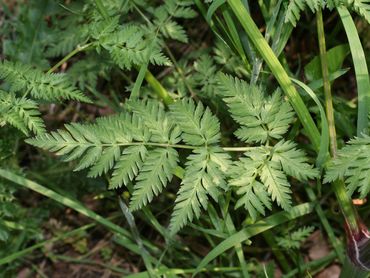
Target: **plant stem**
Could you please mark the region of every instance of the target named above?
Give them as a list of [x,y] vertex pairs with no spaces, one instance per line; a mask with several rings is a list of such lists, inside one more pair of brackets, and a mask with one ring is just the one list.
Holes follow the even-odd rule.
[[68,54],[56,64],[46,72],[49,74],[53,72],[72,57],[78,53],[86,49],[92,45],[92,43],[88,43],[81,46],[79,44],[75,49]]
[[145,76],[145,78],[146,80],[156,93],[163,101],[166,105],[168,105],[174,102],[174,101],[167,91],[162,85],[153,75],[149,70],[147,70]]
[[316,14],[317,27],[320,55],[321,67],[323,79],[323,85],[325,98],[325,102],[326,112],[328,123],[329,129],[330,147],[330,151],[333,158],[336,158],[337,146],[336,133],[334,117],[333,101],[332,100],[331,86],[329,78],[328,62],[326,50],[326,45],[322,13],[320,9]]
[[[151,147],[162,147],[166,148],[168,147],[180,149],[188,149],[192,150],[197,149],[202,146],[193,146],[177,144],[170,144],[162,143],[148,142],[150,143],[142,142],[131,142],[127,143],[113,143],[109,144],[109,143],[100,144],[98,145],[102,147],[119,146],[142,146],[140,145]],[[231,152],[244,152],[261,148],[260,146],[255,146],[257,147],[221,147],[224,151]],[[95,144],[88,142],[84,142],[86,143],[79,143],[79,145],[92,146]],[[263,148],[272,148],[267,146],[263,146]]]
[[[330,147],[331,156],[336,159],[337,153],[337,146],[335,125],[334,116],[334,112],[332,100],[331,87],[329,77],[328,64],[326,48],[325,35],[323,21],[322,12],[320,9],[316,14],[317,28],[320,52],[320,57],[323,80],[324,88],[325,99],[326,113],[327,116],[329,129]],[[352,232],[359,232],[358,221],[358,217],[356,212],[353,206],[351,198],[347,194],[343,181],[335,181],[332,185],[340,206],[345,218],[346,222],[349,226]]]

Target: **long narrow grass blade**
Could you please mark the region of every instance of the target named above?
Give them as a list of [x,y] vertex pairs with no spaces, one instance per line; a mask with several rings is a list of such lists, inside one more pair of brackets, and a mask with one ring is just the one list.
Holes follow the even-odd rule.
[[302,82],[296,79],[292,78],[291,79],[291,80],[302,88],[314,101],[318,107],[320,112],[321,122],[321,129],[320,146],[319,151],[317,157],[316,164],[319,168],[323,168],[322,167],[328,157],[329,139],[329,131],[327,119],[325,111],[320,101],[316,95],[312,90],[312,89]]
[[[195,273],[196,269],[189,269],[173,268],[169,269],[163,268],[161,269],[157,269],[156,271],[157,277],[178,277],[173,275],[181,275],[181,277],[189,277],[183,275]],[[240,268],[236,267],[213,267],[215,268],[211,268],[207,269],[205,268],[199,271],[200,272],[219,274],[222,273],[235,272],[240,271]],[[126,278],[148,278],[150,277],[147,271],[146,272],[142,272],[133,274],[126,276]],[[220,276],[215,276],[218,277]]]
[[210,22],[212,19],[213,14],[217,11],[216,10],[226,2],[226,0],[217,0],[213,2],[212,3],[209,7],[207,11],[206,18],[207,22]]
[[368,117],[370,110],[370,78],[366,62],[366,58],[356,27],[352,18],[349,12],[345,7],[341,5],[337,9],[343,24],[349,43],[354,66],[357,84],[358,98],[357,136],[361,136],[361,132],[362,133],[368,134],[369,130],[369,121]]
[[154,271],[149,253],[144,246],[143,242],[140,236],[140,234],[135,223],[134,217],[122,198],[120,195],[118,198],[120,207],[123,214],[124,215],[129,226],[134,239],[140,251],[140,254],[144,262],[146,268],[149,274],[154,277]]
[[[106,227],[113,232],[117,233],[131,241],[131,236],[129,232],[121,227],[117,225],[105,218],[97,214],[91,210],[87,208],[77,201],[65,196],[60,195],[60,194],[45,187],[37,183],[23,177],[14,174],[9,171],[0,168],[0,177],[4,178],[23,187],[27,188],[58,202],[92,219],[98,223]],[[152,248],[158,249],[150,243],[145,243]],[[137,250],[138,254],[140,253],[138,248]]]
[[200,263],[197,268],[197,271],[193,275],[197,273],[203,268],[207,266],[209,262],[210,262],[217,257],[236,245],[241,243],[247,240],[256,235],[273,228],[286,222],[294,219],[308,214],[312,212],[314,207],[314,203],[305,203],[294,207],[288,212],[280,212],[273,215],[265,218],[246,228],[230,236],[230,237],[223,241],[208,253],[208,254]]
[[[283,276],[284,278],[297,277],[298,274],[308,270],[314,269],[321,268],[321,269],[333,262],[335,260],[336,256],[335,252],[332,252],[328,254],[328,255],[313,261],[311,261],[303,265],[299,265],[299,267],[295,269]],[[308,277],[312,277],[310,276],[305,276]],[[355,278],[353,277],[351,276],[351,278]]]
[[11,254],[5,257],[0,259],[0,266],[9,263],[26,255],[38,249],[43,247],[48,244],[67,238],[86,230],[91,228],[95,226],[95,223],[91,223],[86,225],[68,232],[64,233],[52,238],[35,244],[27,248]]

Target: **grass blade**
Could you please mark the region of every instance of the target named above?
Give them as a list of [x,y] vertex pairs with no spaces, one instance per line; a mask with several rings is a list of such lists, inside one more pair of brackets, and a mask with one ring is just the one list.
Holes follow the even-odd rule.
[[291,80],[303,89],[314,101],[318,107],[320,112],[321,122],[322,122],[321,127],[320,147],[319,150],[316,162],[316,165],[321,169],[326,160],[328,156],[329,142],[329,130],[328,123],[325,111],[320,101],[316,95],[309,86],[298,80],[293,78],[291,78]]
[[273,228],[286,222],[296,218],[301,217],[310,213],[313,211],[314,205],[313,203],[305,203],[294,207],[288,212],[283,211],[275,214],[269,217],[267,217],[244,229],[230,236],[225,240],[223,241],[213,249],[208,254],[200,263],[197,268],[197,271],[193,275],[193,276],[208,265],[208,263],[234,246],[243,242],[256,235]]
[[349,43],[354,66],[357,84],[358,96],[358,107],[357,130],[357,136],[361,136],[361,132],[362,133],[368,134],[369,130],[369,122],[368,117],[370,110],[370,79],[368,70],[366,62],[366,57],[363,49],[361,43],[356,27],[352,18],[349,12],[345,7],[341,5],[337,9],[343,24]]
[[68,232],[62,234],[52,238],[38,243],[31,246],[27,248],[11,254],[5,257],[0,259],[0,265],[3,265],[9,263],[26,255],[38,249],[43,247],[48,244],[64,239],[79,233],[79,232],[84,231],[91,228],[95,226],[95,223],[91,223],[81,227]]
[[[117,233],[131,242],[131,236],[129,232],[121,227],[117,225],[105,218],[97,214],[91,210],[87,208],[77,201],[65,196],[60,195],[60,194],[45,187],[37,183],[20,176],[14,174],[9,171],[0,168],[0,177],[4,178],[23,187],[27,188],[58,202],[92,219],[98,223],[104,226],[113,232]],[[146,245],[152,248],[157,249],[154,245],[146,242]],[[135,248],[135,250],[131,250],[139,255],[141,250]]]

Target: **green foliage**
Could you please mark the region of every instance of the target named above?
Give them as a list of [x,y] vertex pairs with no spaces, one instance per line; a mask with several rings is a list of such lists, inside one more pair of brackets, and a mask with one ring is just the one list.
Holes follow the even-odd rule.
[[194,80],[199,84],[202,96],[209,97],[213,97],[215,93],[215,91],[217,87],[217,78],[216,76],[217,68],[209,55],[202,55],[194,64],[194,68],[195,72],[193,75]]
[[188,158],[186,165],[185,172],[178,195],[176,199],[176,204],[171,218],[170,229],[172,234],[176,233],[189,222],[193,221],[194,218],[200,218],[201,208],[207,209],[208,199],[208,194],[217,202],[221,189],[225,190],[227,189],[227,185],[225,181],[225,174],[229,166],[229,156],[223,152],[220,148],[214,147],[208,148],[204,147],[195,150]]
[[132,210],[140,209],[148,203],[152,201],[153,197],[157,195],[162,192],[167,183],[172,180],[173,172],[177,165],[178,161],[178,155],[176,150],[172,148],[165,148],[161,149],[157,149],[149,153],[146,158],[141,168],[140,172],[135,181],[136,181],[130,205]]
[[243,155],[230,169],[230,177],[231,175],[230,185],[235,186],[237,194],[241,196],[236,204],[236,208],[243,206],[247,209],[253,219],[256,220],[258,213],[265,216],[265,208],[272,209],[271,200],[274,201],[285,210],[289,210],[291,206],[291,186],[288,181],[287,176],[292,176],[299,180],[304,181],[318,176],[318,171],[308,164],[304,152],[296,148],[296,144],[290,141],[280,141],[273,147],[264,146],[252,148]]
[[68,161],[80,159],[75,170],[90,168],[88,175],[93,178],[113,170],[112,177],[109,187],[113,189],[134,182],[134,186],[130,204],[132,210],[140,209],[148,203],[161,192],[172,179],[173,173],[178,163],[178,153],[174,148],[181,138],[190,148],[194,148],[194,154],[189,156],[184,179],[179,191],[171,223],[171,231],[176,232],[188,222],[200,216],[200,207],[206,208],[208,194],[217,200],[219,189],[226,189],[225,174],[229,164],[229,156],[216,146],[220,137],[220,129],[218,120],[211,112],[200,103],[196,106],[193,100],[185,99],[172,105],[170,114],[164,110],[163,106],[157,101],[131,101],[127,104],[129,111],[119,115],[98,119],[96,123],[87,125],[75,124],[66,125],[66,130],[61,130],[47,134],[42,134],[32,139],[27,139],[28,143],[64,156],[63,160]]
[[[258,213],[265,214],[265,207],[272,209],[271,200],[287,211],[291,207],[290,186],[287,175],[302,181],[316,177],[319,173],[308,164],[305,155],[293,142],[282,140],[272,147],[266,146],[255,147],[245,153],[243,157],[230,168],[230,157],[217,145],[220,140],[220,124],[217,118],[201,103],[196,104],[192,99],[185,98],[170,105],[168,113],[158,101],[129,101],[126,106],[128,111],[119,115],[98,119],[96,123],[87,125],[75,124],[66,125],[66,129],[28,139],[28,143],[54,152],[58,155],[63,155],[65,161],[80,160],[75,170],[90,168],[89,177],[96,177],[113,170],[109,188],[117,188],[123,185],[128,186],[130,182],[134,183],[130,206],[132,210],[137,210],[151,202],[168,184],[178,163],[178,154],[175,148],[189,148],[194,150],[186,163],[184,178],[180,187],[170,225],[171,232],[175,233],[188,223],[200,217],[201,208],[207,209],[209,194],[217,203],[220,190],[228,190],[226,178],[231,177],[230,184],[238,187],[238,194],[242,196],[235,207],[245,206],[254,220]],[[244,81],[221,75],[222,93],[235,120],[243,125],[243,132],[249,136],[251,142],[266,142],[272,139],[280,139],[287,129],[294,116],[290,105],[283,101],[280,93],[275,93],[270,97],[266,97],[259,87],[249,87]],[[186,146],[177,145],[182,140]]]
[[350,4],[352,4],[352,9],[357,13],[360,15],[370,24],[370,4],[369,0],[348,0],[346,1]]
[[164,37],[180,41],[181,42],[186,43],[188,42],[188,38],[184,29],[180,24],[173,20],[175,18],[184,18],[188,19],[196,17],[196,13],[191,7],[193,1],[166,0],[163,5],[155,9],[154,14],[154,18],[155,18],[153,22],[156,29],[160,31]]
[[241,128],[236,131],[235,135],[241,140],[248,142],[264,143],[272,139],[281,139],[283,134],[287,132],[289,125],[294,120],[294,113],[289,103],[282,100],[280,91],[278,90],[270,97],[265,97],[261,88],[255,86],[251,86],[247,83],[237,78],[221,74],[223,75],[219,75],[220,85],[220,93],[230,110],[233,119],[241,125]]
[[290,22],[294,27],[300,19],[300,16],[302,11],[306,10],[307,6],[314,13],[321,9],[327,8],[332,9],[339,6],[343,5],[351,9],[357,13],[361,16],[370,24],[370,5],[368,0],[290,0],[287,8],[285,18],[285,22]]
[[338,151],[337,158],[331,161],[326,172],[324,182],[332,182],[338,179],[345,179],[347,186],[348,193],[352,195],[356,189],[360,194],[360,198],[365,198],[370,190],[370,137],[365,135],[363,137],[351,139],[346,146]]
[[100,46],[107,50],[110,54],[114,62],[120,67],[124,69],[130,69],[134,66],[140,65],[146,62],[147,60],[151,63],[157,65],[169,65],[170,63],[168,59],[162,53],[159,47],[159,42],[155,39],[145,39],[143,29],[138,26],[133,25],[129,26],[118,27],[117,22],[110,19],[103,21],[97,23],[93,30],[93,39],[97,40],[98,51]]
[[7,12],[7,2],[1,1],[0,5],[3,12],[2,15],[4,26],[2,23],[2,30],[6,29],[6,24],[9,23],[9,31],[2,33],[1,42],[3,53],[8,60],[17,61],[23,64],[27,64],[41,68],[42,70],[46,70],[50,67],[50,63],[45,56],[45,53],[49,44],[53,43],[56,37],[54,35],[54,29],[45,19],[46,17],[55,15],[59,9],[58,3],[52,0],[31,0],[25,5],[19,3],[15,5],[19,7]]
[[294,26],[296,26],[297,22],[299,21],[301,12],[305,10],[308,6],[313,13],[324,7],[325,3],[321,0],[290,0],[287,9],[285,19],[286,22],[290,21],[289,22]]
[[209,145],[214,144],[219,142],[220,138],[220,125],[218,119],[212,115],[211,111],[207,108],[205,109],[201,102],[196,107],[193,99],[183,99],[182,101],[177,102],[170,107],[172,116],[182,132],[182,136],[181,137],[184,142],[190,145],[198,146],[199,145]]
[[28,93],[33,97],[37,99],[50,100],[52,101],[57,100],[73,100],[89,102],[89,99],[73,86],[70,84],[68,79],[62,74],[44,74],[41,70],[32,68],[32,67],[18,63],[14,63],[7,61],[3,61],[0,65],[0,78],[10,85],[9,90],[12,93],[22,91],[24,95]]
[[[4,88],[8,91],[0,91],[0,125],[9,124],[17,128],[27,135],[31,132],[39,135],[45,131],[45,126],[38,110],[38,105],[36,101],[29,99],[28,95],[37,100],[55,101],[68,100],[74,100],[86,102],[91,102],[82,92],[75,88],[63,74],[50,74],[44,73],[40,70],[27,65],[7,61],[3,61],[0,65],[0,77],[8,86]],[[18,96],[21,93],[22,97]]]
[[[311,24],[291,32],[305,10],[316,13],[329,8],[335,14],[335,8],[343,5],[364,18],[356,18],[358,30],[369,20],[370,0],[293,0],[271,1],[112,0],[70,1],[28,0],[3,3],[0,37],[2,41],[0,71],[0,171],[2,176],[90,216],[96,222],[113,228],[115,235],[112,242],[122,245],[131,254],[142,256],[144,264],[137,263],[138,271],[148,270],[132,276],[153,276],[200,275],[193,270],[203,271],[202,276],[242,277],[272,275],[277,262],[285,276],[304,276],[308,270],[315,273],[322,264],[308,262],[309,269],[300,269],[301,253],[296,251],[297,259],[286,262],[285,255],[298,249],[313,230],[312,225],[325,232],[336,253],[325,258],[325,263],[344,256],[337,238],[341,238],[339,222],[326,220],[333,213],[328,205],[337,204],[333,188],[319,185],[343,178],[350,196],[357,190],[361,198],[366,198],[370,190],[370,138],[366,133],[353,139],[340,150],[336,159],[330,159],[325,141],[328,128],[318,102],[327,102],[322,93],[322,66],[313,37],[305,35]],[[0,179],[0,257],[21,258],[39,242],[45,233],[59,235],[44,219],[50,210],[54,219],[61,212],[49,202],[47,210],[25,191],[16,189]],[[350,71],[341,67],[354,64],[359,85],[368,69],[358,70],[360,47],[338,35],[344,25],[335,17],[330,17],[324,26],[328,33],[326,45],[332,47],[327,53],[330,82],[337,82],[332,88],[338,146],[354,135],[356,128],[356,109],[365,103],[360,95],[348,94],[355,86]],[[274,228],[275,239],[268,231],[248,248],[270,246],[275,256],[269,267],[255,262],[261,259],[261,255],[245,258],[245,248],[252,236],[259,235]],[[109,217],[120,207],[125,218],[121,228],[79,204],[78,199],[89,202],[99,214]],[[0,259],[0,276],[12,277],[18,264],[4,265],[4,260]],[[84,231],[84,241],[73,245],[84,250],[98,241]],[[57,220],[74,226],[76,214],[67,213]],[[312,92],[296,80],[296,89],[288,78],[300,79],[303,75]],[[25,143],[61,156],[62,164],[46,152],[40,152]],[[280,225],[309,213],[309,217],[290,223],[288,230]],[[111,271],[128,275],[126,270],[104,264]],[[28,177],[20,184],[13,170]],[[121,254],[112,246],[107,247],[116,259]],[[256,6],[261,14],[256,25],[253,20]],[[42,213],[35,214],[41,221],[34,221],[32,213],[37,207]],[[367,216],[367,204],[359,213]],[[353,64],[346,58],[352,53]],[[305,92],[315,99],[315,106]],[[203,249],[211,251],[204,258]],[[23,132],[12,132],[13,127]],[[320,148],[319,157],[314,153]]]
[[[231,177],[230,184],[237,188],[237,194],[242,196],[236,204],[236,208],[243,206],[247,209],[253,219],[256,220],[258,213],[265,215],[265,208],[272,209],[271,200],[275,202],[285,210],[289,210],[291,206],[291,188],[286,175],[294,177],[301,181],[318,176],[319,172],[307,163],[307,159],[303,151],[297,149],[296,144],[290,141],[280,140],[274,147],[264,146],[250,148],[239,161],[235,163],[231,170]],[[288,129],[294,118],[294,113],[289,103],[284,101],[279,91],[274,92],[271,96],[266,96],[260,87],[252,86],[241,80],[221,73],[219,77],[220,85],[220,93],[228,106],[233,119],[242,126],[234,133],[239,139],[248,143],[265,143],[275,139],[281,139]]]
[[28,135],[30,131],[36,134],[40,134],[45,132],[45,126],[40,116],[37,103],[32,100],[23,98],[17,98],[14,93],[9,93],[4,91],[0,91],[0,126],[5,126],[3,125],[9,124],[15,127],[24,133]]
[[285,234],[285,236],[283,237],[279,237],[277,238],[277,242],[279,246],[285,249],[299,249],[301,245],[314,230],[314,227],[310,226],[306,227],[303,227],[293,232]]

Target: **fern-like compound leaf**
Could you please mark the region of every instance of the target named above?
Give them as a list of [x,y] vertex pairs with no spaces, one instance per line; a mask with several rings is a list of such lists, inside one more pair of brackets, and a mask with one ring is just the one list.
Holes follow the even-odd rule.
[[183,18],[187,19],[194,18],[197,14],[191,6],[192,4],[193,6],[193,1],[175,0],[167,0],[164,5],[169,15],[176,18]]
[[370,0],[290,0],[286,11],[285,18],[285,22],[290,22],[295,27],[300,19],[301,13],[307,9],[307,7],[314,13],[322,9],[326,8],[332,9],[343,5],[350,9],[354,11],[361,16],[370,24]]
[[230,185],[237,188],[236,194],[243,196],[238,199],[238,200],[235,206],[236,209],[242,206],[247,209],[254,222],[257,218],[258,214],[265,215],[265,208],[271,209],[272,207],[270,198],[265,187],[258,179],[260,169],[263,165],[263,160],[261,159],[254,160],[249,157],[243,157],[232,166],[230,170]]
[[149,100],[145,102],[141,101],[129,101],[127,104],[130,109],[141,118],[145,126],[149,129],[152,134],[151,139],[153,142],[175,144],[180,141],[180,131],[164,110],[164,105],[157,101]]
[[290,185],[285,174],[283,172],[279,163],[272,161],[267,161],[263,166],[261,170],[261,180],[267,188],[268,192],[271,196],[272,201],[276,201],[278,205],[282,207],[285,210],[289,210],[291,206]]
[[[132,144],[132,136],[130,136],[130,130],[125,128],[125,123],[130,126],[130,117],[113,116],[110,120],[104,118],[99,120],[96,124],[88,124],[84,125],[78,124],[72,124],[66,125],[66,130],[60,130],[53,132],[39,135],[33,138],[26,140],[28,143],[63,156],[65,161],[69,161],[81,159],[75,170],[81,170],[86,168],[90,168],[89,176],[96,177],[107,172],[113,167],[120,156],[120,148]],[[110,126],[105,124],[110,122]]]
[[289,125],[294,120],[294,113],[292,108],[288,102],[284,101],[281,94],[278,90],[274,92],[272,96],[266,97],[260,87],[250,85],[245,81],[220,73],[219,78],[221,84],[219,92],[228,106],[234,120],[240,124],[241,128],[236,131],[236,136],[240,139],[247,142],[258,142],[263,143],[272,138],[277,139],[281,139],[283,135],[287,132]]
[[171,219],[170,226],[170,230],[172,234],[176,233],[189,222],[200,217],[201,208],[207,209],[208,199],[209,194],[216,202],[221,188],[226,189],[225,172],[228,168],[230,164],[228,155],[222,152],[222,150],[216,147],[211,148],[201,148],[194,150],[194,153],[189,156],[186,164],[185,175],[176,199],[176,204]]
[[203,104],[200,101],[197,106],[192,99],[184,99],[175,103],[170,106],[171,114],[174,120],[180,128],[182,132],[182,140],[188,144],[196,146],[201,145],[208,145],[218,143],[220,136],[220,125],[218,120],[211,112],[208,108],[204,108]]
[[[97,119],[95,124],[67,124],[64,129],[53,132],[39,135],[26,141],[30,144],[53,152],[62,156],[65,161],[79,160],[75,170],[89,169],[88,177],[97,177],[112,171],[112,177],[109,187],[113,189],[123,185],[127,186],[131,182],[135,183],[131,201],[131,210],[137,210],[146,205],[165,188],[167,184],[172,178],[174,170],[177,166],[178,160],[177,150],[169,146],[180,141],[180,129],[174,125],[167,113],[159,102],[151,101],[136,101],[130,103],[130,111],[113,116]],[[221,164],[223,156],[215,154],[213,160]],[[224,169],[226,165],[219,165]]]
[[261,146],[255,147],[245,153],[229,170],[230,185],[236,188],[236,193],[241,196],[236,204],[236,208],[243,206],[247,209],[253,220],[256,220],[258,214],[264,215],[266,208],[271,210],[271,201],[274,201],[286,211],[291,207],[290,185],[287,177],[290,176],[302,181],[320,176],[318,170],[308,163],[304,152],[298,149],[294,142],[281,140],[274,147]]
[[148,153],[146,158],[135,181],[134,189],[131,200],[130,205],[131,210],[137,210],[151,202],[154,196],[158,196],[172,178],[174,169],[176,168],[178,161],[178,155],[176,150],[172,148],[158,148]]
[[303,151],[297,148],[296,144],[291,141],[286,141],[282,140],[275,145],[273,149],[272,161],[276,161],[280,163],[285,173],[301,181],[304,181],[310,179],[315,178],[319,176],[319,171],[307,162],[307,157]]
[[356,188],[360,194],[360,198],[365,198],[370,190],[370,136],[364,135],[363,137],[355,138],[349,141],[345,147],[338,151],[337,158],[331,161],[326,172],[324,182],[326,183],[335,181],[337,179],[345,179],[348,191],[352,195]]
[[127,186],[137,175],[142,166],[142,164],[147,154],[147,150],[145,146],[140,145],[138,146],[132,146],[124,149],[117,163],[114,168],[110,182],[109,189],[115,189],[120,187],[123,185]]
[[100,157],[99,157],[91,168],[88,174],[88,177],[96,178],[97,177],[108,172],[114,165],[120,156],[120,147],[116,145],[112,145],[104,149],[104,151],[102,152]]

